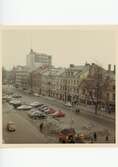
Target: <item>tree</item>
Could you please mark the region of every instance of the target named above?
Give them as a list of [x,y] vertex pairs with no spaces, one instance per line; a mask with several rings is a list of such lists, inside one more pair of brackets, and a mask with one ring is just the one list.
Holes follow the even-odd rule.
[[97,114],[99,105],[101,102],[101,98],[103,86],[102,70],[102,68],[98,66],[97,65],[94,73],[95,74],[90,75],[89,74],[87,78],[83,80],[80,86],[81,88],[81,85],[82,85],[85,90],[86,90],[85,92],[85,96],[87,99],[91,99],[91,100],[95,107],[95,114]]

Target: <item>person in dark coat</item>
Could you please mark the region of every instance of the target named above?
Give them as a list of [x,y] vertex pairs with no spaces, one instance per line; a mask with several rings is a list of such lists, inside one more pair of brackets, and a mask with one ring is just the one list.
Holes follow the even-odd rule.
[[96,132],[94,132],[93,137],[94,137],[94,141],[98,140],[97,139],[97,135]]
[[105,139],[108,143],[109,139],[109,138],[107,134]]
[[43,128],[43,123],[41,123],[40,126],[40,132],[42,132]]

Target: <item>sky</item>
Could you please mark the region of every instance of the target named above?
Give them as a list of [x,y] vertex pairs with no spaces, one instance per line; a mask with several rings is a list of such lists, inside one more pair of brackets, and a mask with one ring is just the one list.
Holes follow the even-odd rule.
[[68,26],[62,27],[64,26],[53,27],[55,26],[49,27],[45,27],[41,26],[43,27],[27,27],[7,28],[2,31],[2,65],[8,70],[17,65],[25,65],[26,63],[26,56],[29,52],[31,48],[35,51],[41,53],[45,53],[51,55],[52,55],[52,64],[57,67],[68,67],[70,63],[71,64],[79,65],[80,64],[85,64],[86,60],[89,63],[96,63],[106,68],[107,68],[108,64],[112,64],[112,67],[115,63],[115,56],[116,52],[115,47],[115,33],[112,28],[106,27],[100,27],[72,26]]

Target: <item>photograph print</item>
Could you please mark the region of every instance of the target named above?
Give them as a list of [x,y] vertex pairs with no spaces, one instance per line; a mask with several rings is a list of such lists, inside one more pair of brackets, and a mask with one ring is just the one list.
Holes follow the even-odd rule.
[[7,27],[2,30],[2,143],[5,144],[78,144],[116,144],[116,130],[115,126],[116,120],[116,105],[115,101],[116,93],[116,88],[115,84],[116,76],[116,43],[115,45],[116,37],[114,27],[106,26],[41,26],[25,27],[21,26],[19,27]]

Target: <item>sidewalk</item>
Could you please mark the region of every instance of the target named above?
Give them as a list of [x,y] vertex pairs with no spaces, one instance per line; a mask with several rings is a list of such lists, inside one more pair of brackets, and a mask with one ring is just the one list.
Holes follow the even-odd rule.
[[[80,110],[84,110],[85,112],[89,112],[91,114],[96,116],[97,118],[97,116],[100,117],[98,116],[103,117],[113,120],[115,120],[115,113],[111,113],[111,114],[104,112],[102,112],[98,110],[98,112],[96,115],[94,112],[94,106],[87,105],[81,104],[79,106]],[[48,100],[55,101],[56,102],[64,105],[65,104],[64,101],[59,100],[52,97],[42,96],[40,96]]]
[[[101,112],[99,109],[96,115],[102,116],[107,118],[115,120],[115,113],[111,113],[111,114],[105,112]],[[88,112],[89,110],[89,112],[94,114],[95,111],[94,106],[85,105],[87,106],[83,105],[80,105],[80,109],[86,110],[86,108]]]

